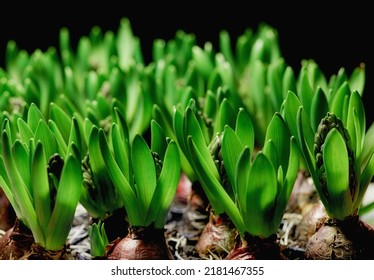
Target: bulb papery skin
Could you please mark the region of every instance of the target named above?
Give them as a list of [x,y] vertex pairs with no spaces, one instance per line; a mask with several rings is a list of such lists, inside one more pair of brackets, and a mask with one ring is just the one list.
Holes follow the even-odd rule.
[[196,245],[196,249],[198,253],[201,258],[208,258],[212,254],[219,258],[223,258],[227,256],[227,252],[231,251],[234,247],[237,235],[239,234],[232,222],[226,214],[216,215],[211,211],[209,221],[204,228],[202,232]]
[[35,243],[32,233],[23,223],[17,219],[13,227],[7,231],[5,235],[0,239],[0,260],[11,260],[9,259],[17,260],[69,260],[73,259],[70,249],[65,245],[59,250],[48,250],[37,243]]
[[374,238],[374,227],[364,222],[356,215],[356,216],[347,217],[345,220],[341,221],[331,218],[327,219],[315,234],[311,236],[306,246],[305,255],[305,259],[316,260],[343,260],[354,259],[358,260],[363,259],[374,259],[374,246],[373,242]]
[[120,238],[109,244],[106,251],[106,258],[109,260],[173,260],[174,258],[170,250],[167,245],[164,233],[164,229],[160,229],[154,228],[152,225],[147,227],[135,226],[137,227],[130,226],[128,235],[120,240]]
[[251,235],[247,233],[242,237],[238,238],[235,246],[229,253],[226,258],[226,260],[282,260],[286,259],[282,253],[277,234],[274,234],[266,238],[263,238]]

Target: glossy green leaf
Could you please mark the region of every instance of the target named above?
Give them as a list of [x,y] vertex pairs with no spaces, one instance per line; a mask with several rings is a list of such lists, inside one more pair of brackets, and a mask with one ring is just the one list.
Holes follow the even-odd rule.
[[17,164],[17,168],[20,175],[24,182],[28,192],[32,195],[32,190],[30,186],[30,175],[31,153],[30,149],[27,149],[27,146],[19,141],[20,140],[16,140],[12,147],[13,159],[14,161],[18,163],[23,163],[21,164]]
[[362,150],[360,158],[361,167],[366,165],[369,160],[369,159],[374,151],[374,123],[372,123],[367,131],[365,135],[364,142],[362,146]]
[[274,204],[277,193],[277,186],[276,173],[271,162],[267,159],[265,155],[260,152],[256,157],[254,161],[248,177],[247,193],[246,197],[247,201],[247,211],[248,216],[244,217],[245,221],[246,229],[251,235],[256,236],[267,237],[275,233],[272,230],[272,223],[267,224],[265,221],[273,218]]
[[67,142],[69,138],[71,127],[71,119],[66,112],[65,112],[56,104],[52,102],[50,105],[50,117],[57,125],[66,143],[68,143]]
[[81,131],[82,129],[80,126],[79,120],[74,116],[71,120],[71,129],[69,134],[69,138],[68,145],[67,153],[71,153],[76,154],[68,148],[71,147],[71,143],[75,144],[79,152],[79,157],[82,158],[84,157],[86,152],[87,146],[87,141],[83,139]]
[[54,135],[56,140],[58,152],[60,154],[65,155],[67,150],[67,144],[57,125],[53,120],[49,120],[48,123],[48,125],[51,131]]
[[217,133],[222,133],[227,125],[234,129],[235,127],[235,122],[236,114],[234,110],[226,98],[225,98],[220,105],[219,112],[219,113],[216,119],[215,130],[214,135]]
[[10,146],[8,134],[3,131],[2,134],[2,150],[4,165],[9,179],[11,190],[15,200],[19,206],[21,214],[18,218],[28,226],[31,230],[33,234],[35,241],[44,244],[44,236],[38,223],[37,216],[35,210],[33,206],[33,201],[28,189],[18,171],[17,166],[23,163],[15,162],[13,159]]
[[3,159],[1,155],[0,156],[0,189],[2,189],[6,197],[7,197],[15,212],[17,217],[22,217],[22,214],[19,206],[12,193],[12,192],[8,176],[5,168]]
[[226,192],[223,187],[218,180],[212,173],[210,169],[207,165],[203,156],[199,151],[193,140],[190,135],[187,140],[191,154],[193,160],[196,165],[196,172],[198,176],[203,187],[204,191],[212,205],[213,209],[216,214],[220,214],[224,212],[229,216],[235,226],[240,232],[244,232],[244,226],[242,218],[240,214],[239,210],[234,202],[229,196]]
[[44,120],[40,120],[35,132],[35,140],[36,142],[41,141],[43,144],[45,151],[45,155],[47,159],[55,153],[57,152],[57,143],[55,138],[52,132],[47,125]]
[[344,140],[338,131],[334,128],[327,135],[323,149],[323,157],[325,170],[326,174],[327,188],[329,196],[329,207],[328,209],[335,218],[342,220],[352,214],[352,198],[350,194],[349,177],[349,160],[346,145]]
[[237,199],[239,207],[242,217],[246,217],[248,216],[247,209],[248,211],[247,200],[247,191],[249,176],[251,165],[251,152],[249,148],[245,147],[240,154],[237,163],[235,175],[236,173],[236,177],[237,197]]
[[[289,144],[290,134],[286,124],[283,119],[279,113],[275,113],[268,126],[265,139],[266,144],[270,139],[274,143],[277,155],[277,159],[281,162],[273,162],[274,166],[282,165],[283,170],[287,170],[288,166],[288,159],[290,150]],[[271,155],[266,154],[269,159]]]
[[302,106],[300,101],[295,93],[291,91],[289,91],[286,98],[284,102],[284,105],[282,113],[283,117],[286,122],[289,129],[292,135],[294,135],[297,139],[300,144],[300,140],[298,135],[297,120],[295,117],[300,107]]
[[41,112],[37,106],[33,103],[32,103],[29,108],[27,118],[27,123],[31,130],[32,131],[35,133],[40,121],[45,121],[43,114]]
[[357,91],[362,97],[364,90],[366,77],[366,73],[365,64],[363,63],[362,62],[359,66],[354,69],[349,79],[349,81],[350,89],[353,91]]
[[298,139],[300,139],[298,143],[303,159],[312,178],[317,191],[322,202],[327,209],[329,206],[329,202],[326,197],[324,193],[320,184],[316,168],[316,164],[312,148],[307,145],[307,140],[314,142],[314,134],[310,132],[308,133],[311,129],[310,124],[305,117],[303,119],[303,107],[300,107],[297,113],[296,117],[298,129],[297,134]]
[[195,116],[190,108],[187,108],[185,114],[184,124],[186,136],[191,135],[192,139],[200,153],[204,159],[205,163],[214,177],[215,177],[218,181],[220,177],[217,169],[208,149],[207,145],[199,124]]
[[348,103],[349,97],[351,92],[347,81],[345,81],[338,89],[336,92],[330,105],[330,112],[333,112],[338,118],[342,120],[344,124],[346,124],[348,108]]
[[30,128],[28,124],[21,118],[17,119],[17,126],[20,137],[23,143],[28,143],[30,139],[34,137],[34,132]]
[[109,209],[113,207],[113,210],[117,208],[115,206],[116,194],[113,188],[113,179],[109,175],[109,171],[102,152],[101,151],[102,148],[100,144],[100,134],[104,132],[101,128],[93,127],[90,136],[88,146],[89,159],[92,173],[93,175],[93,180],[95,191],[95,199],[97,204],[109,211]]
[[296,80],[294,72],[292,68],[293,67],[287,66],[285,70],[283,75],[282,86],[282,92],[283,100],[285,100],[287,95],[288,91],[295,92],[297,92],[296,84]]
[[251,152],[254,150],[255,136],[253,124],[251,118],[247,112],[242,108],[240,108],[237,116],[235,128],[235,132],[240,140],[243,146],[248,146]]
[[120,197],[123,202],[130,224],[134,226],[139,225],[143,225],[143,221],[145,214],[145,209],[141,208],[138,200],[137,195],[132,188],[124,175],[117,164],[113,155],[109,148],[108,143],[106,137],[104,133],[99,133],[99,139],[102,156],[105,162],[110,179],[113,182]]
[[104,226],[104,223],[101,221],[98,222],[93,224],[88,227],[88,233],[90,240],[90,245],[91,249],[90,254],[94,257],[104,257],[105,255],[105,249],[109,242]]
[[234,56],[231,45],[231,39],[229,34],[226,30],[222,30],[219,34],[219,44],[220,50],[223,54],[224,55],[226,60],[232,65],[235,65],[235,61]]
[[131,25],[128,19],[126,18],[121,19],[121,20],[119,29],[117,33],[117,41],[116,45],[118,53],[119,64],[122,69],[128,69],[132,63],[133,63],[136,46],[135,38],[132,31]]
[[153,221],[155,222],[155,228],[163,228],[165,224],[167,215],[171,204],[175,195],[180,177],[180,167],[179,152],[176,143],[172,140],[168,145],[166,150],[161,173],[157,183],[156,189],[149,207],[147,217],[147,223]]
[[130,186],[134,186],[131,161],[130,148],[128,140],[123,138],[122,137],[119,127],[117,124],[113,124],[112,129],[112,138],[113,152],[116,162],[118,165],[119,169],[120,169],[130,185]]
[[159,158],[163,158],[167,147],[166,137],[161,126],[154,120],[152,120],[151,123],[151,150],[156,153],[161,157]]
[[239,138],[231,127],[226,126],[223,136],[222,141],[222,146],[221,148],[224,165],[232,187],[235,195],[238,192],[236,184],[236,172],[237,162],[241,153],[244,148]]
[[321,120],[326,116],[328,111],[329,111],[329,107],[328,102],[326,96],[321,87],[318,87],[315,94],[314,94],[311,105],[310,120],[313,131],[317,131],[318,126]]
[[279,226],[284,214],[287,205],[292,191],[298,174],[299,168],[299,157],[300,159],[299,149],[295,139],[295,137],[291,137],[290,144],[290,152],[288,158],[288,162],[289,160],[287,171],[286,169],[285,179],[282,183],[282,187],[280,191],[277,196],[276,204],[274,214],[275,212],[274,219],[274,226]]
[[208,53],[207,53],[200,47],[196,45],[192,48],[192,50],[193,60],[197,68],[202,75],[207,79],[212,71],[213,71],[214,67],[213,63]]
[[346,126],[350,136],[352,142],[352,146],[356,153],[355,156],[359,158],[361,151],[365,136],[366,127],[366,123],[365,110],[361,97],[357,91],[353,91],[350,96],[349,102],[348,113],[347,124]]
[[35,210],[38,217],[38,221],[44,233],[45,232],[50,219],[51,213],[51,202],[49,182],[47,171],[47,162],[42,142],[37,142],[31,165],[31,178],[30,182],[31,186]]
[[263,149],[262,147],[262,152],[273,165],[275,169],[276,168],[277,168],[282,165],[280,165],[280,160],[277,149],[273,140],[271,138],[264,143]]
[[207,95],[206,93],[204,108],[204,113],[207,117],[207,118],[212,120],[216,118],[215,117],[217,112],[217,101],[215,96],[211,90],[208,90]]
[[71,225],[73,221],[77,205],[80,197],[82,185],[82,175],[80,162],[75,158],[70,155],[66,159],[62,171],[59,186],[56,197],[55,204],[46,232],[46,244],[45,248],[51,250],[60,250],[64,246],[71,228]]
[[310,116],[311,110],[310,105],[311,107],[313,96],[313,90],[310,84],[307,69],[303,67],[300,74],[300,83],[298,93],[298,95],[307,115]]
[[158,104],[154,104],[153,107],[152,118],[162,127],[164,131],[167,136],[172,137],[174,134],[173,128],[171,123],[171,119],[170,119],[168,114],[165,113],[165,111],[161,110],[160,106]]
[[361,174],[359,190],[359,194],[355,203],[353,210],[359,208],[361,204],[366,193],[367,189],[371,182],[374,175],[374,151],[371,155],[367,165],[366,165]]
[[285,63],[283,57],[273,63],[269,64],[267,74],[267,79],[269,87],[270,96],[269,97],[272,103],[272,107],[275,111],[279,110],[283,101],[282,85],[283,79],[283,75],[285,68]]
[[133,170],[134,174],[137,193],[141,207],[147,211],[151,202],[154,192],[156,188],[156,173],[155,164],[150,150],[146,142],[142,136],[136,135],[133,142],[131,154],[132,158]]
[[125,118],[121,110],[116,106],[114,106],[115,118],[115,123],[119,125],[119,129],[122,135],[123,139],[130,139],[129,137],[129,133],[128,126],[126,122]]
[[234,71],[231,65],[225,59],[222,53],[217,53],[215,57],[216,62],[215,63],[218,71],[222,79],[224,85],[232,92],[237,92],[237,89],[235,81]]

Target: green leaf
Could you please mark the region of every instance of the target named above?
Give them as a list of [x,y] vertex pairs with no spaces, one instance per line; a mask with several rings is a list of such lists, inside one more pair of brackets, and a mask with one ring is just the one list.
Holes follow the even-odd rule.
[[[283,170],[287,170],[288,166],[288,159],[290,150],[289,144],[290,134],[286,124],[282,117],[279,113],[275,113],[268,126],[265,139],[265,144],[270,140],[274,143],[277,155],[277,159],[281,162],[273,162],[274,166],[282,165]],[[272,155],[266,154],[268,158]]]
[[341,220],[352,214],[352,198],[350,194],[349,177],[349,161],[348,154],[345,142],[343,138],[337,129],[333,128],[327,135],[323,149],[323,157],[327,183],[327,187],[329,198],[329,209],[334,218]]
[[222,141],[222,155],[225,168],[233,189],[235,195],[237,192],[236,179],[236,172],[237,162],[242,151],[244,147],[237,136],[232,128],[228,126],[226,126],[223,136]]
[[285,68],[285,62],[283,58],[280,58],[280,59],[268,65],[267,77],[269,88],[270,95],[269,97],[271,101],[273,106],[272,107],[275,111],[279,110],[283,101],[282,85],[282,81],[283,75]]
[[272,164],[261,151],[256,157],[251,168],[248,179],[247,192],[246,196],[247,202],[247,211],[248,216],[244,217],[245,221],[246,229],[251,235],[256,236],[267,237],[275,233],[273,230],[273,222],[275,201],[277,193],[277,176]]
[[115,117],[115,123],[119,125],[119,129],[122,135],[123,139],[130,139],[129,136],[128,126],[124,117],[121,110],[117,107],[114,107]]
[[139,225],[143,225],[143,221],[145,214],[145,209],[140,206],[138,200],[137,195],[132,188],[121,170],[117,164],[108,146],[108,143],[105,134],[101,132],[99,136],[100,149],[109,175],[111,180],[115,186],[122,201],[126,210],[130,224],[134,226]]
[[205,99],[204,108],[204,114],[207,118],[212,120],[216,118],[215,117],[217,112],[217,101],[215,96],[211,90],[208,90]]
[[83,139],[82,135],[81,130],[79,119],[74,116],[71,120],[71,129],[69,134],[69,138],[68,145],[67,153],[71,153],[75,154],[68,148],[71,147],[71,143],[75,144],[79,152],[79,156],[82,158],[85,155],[87,147],[87,142]]
[[248,146],[251,152],[255,151],[254,150],[255,136],[253,124],[251,119],[248,113],[242,108],[240,108],[237,117],[236,121],[235,132],[240,140],[243,146]]
[[262,153],[266,156],[273,165],[276,170],[280,165],[281,167],[280,160],[274,141],[271,139],[270,139],[266,141],[262,149]]
[[235,174],[236,174],[237,197],[239,207],[241,214],[242,217],[246,217],[248,216],[247,209],[248,211],[247,202],[247,189],[251,164],[251,152],[249,148],[245,147],[239,156],[237,163],[236,170]]
[[123,18],[122,20],[121,18],[120,26],[117,35],[117,43],[116,48],[117,46],[119,64],[121,68],[125,70],[129,68],[130,66],[134,61],[134,55],[136,47],[136,40],[133,34],[130,22],[127,18]]
[[345,82],[339,87],[334,96],[330,105],[330,112],[333,112],[338,118],[342,120],[344,124],[346,124],[348,109],[348,103],[349,97],[351,92],[347,81],[343,81]]
[[20,136],[21,139],[23,143],[28,143],[30,139],[34,137],[34,133],[30,128],[28,124],[21,118],[18,118],[17,121],[17,125]]
[[56,104],[52,102],[50,105],[51,116],[50,117],[57,125],[66,143],[67,143],[69,138],[71,127],[71,119],[66,112],[65,112]]
[[156,189],[149,207],[147,217],[147,224],[154,220],[156,228],[163,228],[165,224],[167,215],[171,204],[175,195],[178,184],[180,177],[180,165],[179,152],[176,143],[172,140],[168,145],[165,154],[162,171],[161,171],[159,179],[158,178]]
[[294,135],[298,141],[299,144],[300,142],[298,135],[297,120],[295,116],[297,116],[297,113],[299,109],[302,105],[296,94],[291,91],[289,91],[286,98],[284,102],[284,105],[282,113],[283,117],[286,122],[289,129],[292,135]]
[[304,66],[300,74],[300,86],[298,92],[300,100],[304,107],[307,115],[310,116],[311,110],[310,105],[311,107],[313,96],[313,90],[309,82],[309,78],[308,75],[307,70]]
[[[203,158],[213,176],[214,176],[218,181],[220,177],[218,171],[214,162],[207,147],[201,128],[197,120],[195,115],[193,113],[191,108],[187,108],[185,114],[184,125],[185,129],[184,132],[186,137],[191,136],[196,146]],[[182,140],[185,141],[187,140]]]
[[29,108],[27,118],[27,123],[30,129],[35,133],[36,130],[40,122],[42,121],[44,122],[45,120],[43,115],[37,106],[33,103],[32,103]]
[[109,243],[108,237],[107,237],[103,222],[99,220],[99,222],[94,224],[90,225],[88,229],[88,233],[90,240],[91,249],[90,254],[95,257],[104,257],[105,255],[105,249],[106,247]]
[[[183,130],[183,116],[180,109],[177,109],[175,106],[174,110],[173,119],[173,126],[176,142],[178,146],[180,153],[181,168],[186,175],[191,181],[195,181],[196,179],[196,175],[191,165],[192,165],[188,149],[186,144],[187,140],[184,135]],[[162,124],[161,127],[163,127]]]
[[226,98],[222,101],[222,102],[219,109],[219,113],[216,119],[215,130],[214,135],[217,133],[222,133],[227,125],[234,129],[235,127],[235,122],[236,114],[234,110]]
[[359,208],[361,204],[368,187],[371,182],[374,175],[374,152],[373,152],[370,157],[367,164],[363,170],[361,174],[359,190],[359,193],[354,205],[353,210],[357,209]]
[[235,65],[235,62],[233,53],[231,45],[231,39],[229,34],[226,30],[222,30],[219,34],[219,43],[220,49],[223,54],[224,55],[226,60],[233,66]]
[[15,200],[19,206],[21,214],[18,218],[26,225],[29,227],[33,234],[35,241],[41,243],[39,244],[44,244],[44,236],[39,225],[34,207],[33,206],[33,201],[28,189],[18,171],[17,168],[18,165],[23,164],[14,161],[11,151],[8,134],[3,130],[2,137],[2,150],[4,165],[10,182],[11,190]]
[[353,91],[350,96],[349,102],[348,113],[347,124],[346,126],[350,136],[352,142],[352,146],[356,153],[355,156],[359,158],[365,138],[366,124],[365,109],[361,97],[357,91]]
[[174,133],[173,128],[171,124],[171,120],[168,118],[169,116],[167,113],[166,115],[164,110],[163,112],[160,107],[156,104],[153,105],[153,110],[152,115],[153,119],[162,127],[165,133],[168,137],[173,137]]
[[133,176],[131,162],[130,148],[128,140],[123,138],[122,137],[119,127],[117,124],[113,124],[112,129],[112,136],[113,154],[115,155],[115,159],[118,165],[118,166],[126,178],[130,185],[131,186],[133,186]]
[[70,232],[76,209],[80,197],[82,186],[82,175],[80,162],[72,156],[68,155],[65,161],[62,171],[59,185],[56,197],[55,204],[46,232],[46,244],[45,248],[51,250],[61,250],[66,241],[69,233]]
[[30,173],[31,155],[32,151],[29,150],[31,149],[27,149],[26,145],[21,143],[18,139],[14,142],[12,150],[15,163],[23,163],[16,166],[20,175],[24,182],[28,192],[32,195],[32,190],[30,186]]
[[47,169],[47,163],[45,154],[43,146],[41,142],[37,142],[31,165],[31,178],[30,182],[32,190],[34,204],[35,210],[41,227],[44,233],[45,232],[51,216],[51,202],[49,182],[48,178]]
[[328,102],[326,96],[321,87],[318,87],[313,97],[311,107],[310,117],[312,129],[315,131],[317,131],[318,126],[321,120],[326,116],[328,111],[329,111],[329,107]]
[[363,64],[362,62],[359,66],[354,69],[349,79],[349,82],[350,88],[352,91],[356,91],[362,96],[364,91],[365,81],[366,77],[365,66],[364,62]]
[[138,197],[141,204],[141,207],[147,211],[151,202],[154,192],[156,188],[156,172],[154,160],[152,156],[151,152],[146,142],[142,136],[136,135],[133,142],[132,149],[132,158],[133,170],[135,179],[135,183]]
[[152,151],[157,153],[160,157],[160,158],[164,158],[165,153],[167,146],[166,137],[160,125],[154,120],[152,120],[151,123],[151,149]]
[[53,154],[57,152],[57,142],[54,136],[54,135],[47,125],[44,120],[40,120],[35,132],[35,142],[37,143],[38,141],[42,142],[44,147],[46,159],[49,160],[49,159]]
[[286,171],[285,179],[282,183],[281,189],[277,196],[274,219],[274,226],[279,226],[284,214],[288,201],[295,183],[298,174],[299,168],[299,157],[300,159],[299,149],[295,139],[295,137],[291,137],[290,144],[290,153],[288,157],[289,162],[288,167]]
[[67,148],[67,144],[59,129],[57,125],[53,120],[49,120],[48,123],[49,127],[51,131],[54,135],[56,140],[57,145],[58,153],[63,155],[66,154]]
[[214,67],[213,63],[208,53],[207,53],[200,47],[196,45],[192,47],[192,50],[193,60],[197,68],[202,75],[207,79],[212,71],[213,71]]
[[360,158],[361,167],[366,166],[371,156],[374,151],[374,123],[372,123],[367,131],[365,135],[364,142],[362,146],[362,150]]
[[283,75],[282,86],[282,92],[283,100],[285,100],[287,95],[288,91],[297,92],[296,83],[296,79],[292,67],[288,66],[287,66],[285,70]]
[[0,156],[0,189],[2,189],[5,195],[8,199],[12,206],[15,212],[17,217],[22,217],[22,214],[19,206],[12,193],[12,192],[8,176],[5,168],[3,159],[1,155]]
[[[316,168],[316,162],[314,157],[313,150],[308,145],[306,141],[308,140],[314,142],[314,134],[310,132],[311,129],[310,124],[305,116],[303,119],[303,107],[300,107],[297,113],[296,119],[298,128],[297,135],[298,139],[300,139],[298,143],[303,159],[312,178],[319,196],[322,202],[327,209],[329,206],[329,202],[326,197],[322,190]],[[309,129],[309,133],[307,132]]]
[[193,140],[190,135],[187,140],[193,161],[196,167],[195,171],[200,180],[205,193],[211,203],[214,210],[216,214],[220,214],[224,212],[227,214],[239,232],[244,232],[244,226],[243,221],[238,208],[237,207],[218,180],[212,173],[210,167],[207,165],[203,156],[199,151]]

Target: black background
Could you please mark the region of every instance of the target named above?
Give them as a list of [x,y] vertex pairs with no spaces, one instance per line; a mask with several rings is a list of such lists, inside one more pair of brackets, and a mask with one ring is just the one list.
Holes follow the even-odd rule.
[[374,48],[373,40],[374,34],[374,14],[370,14],[370,9],[359,1],[349,1],[349,5],[335,3],[331,8],[327,8],[327,1],[320,3],[314,1],[288,5],[284,1],[276,5],[270,2],[262,2],[261,6],[256,2],[245,2],[239,4],[232,1],[209,3],[201,2],[174,2],[170,4],[160,2],[156,4],[138,3],[134,8],[134,3],[125,1],[115,4],[106,1],[96,3],[82,3],[80,8],[67,2],[50,2],[49,6],[34,5],[27,7],[20,3],[8,8],[2,4],[0,8],[0,66],[3,66],[6,43],[10,40],[15,40],[19,48],[32,52],[36,49],[46,50],[50,46],[58,46],[58,37],[61,26],[69,29],[73,45],[82,35],[88,35],[92,27],[97,25],[104,31],[108,30],[117,31],[121,18],[128,17],[134,34],[140,38],[145,60],[150,60],[152,43],[156,38],[173,39],[177,30],[195,34],[198,44],[203,45],[207,40],[217,47],[220,30],[224,29],[228,31],[233,41],[248,28],[255,30],[262,21],[277,29],[282,53],[288,63],[298,72],[302,59],[314,59],[327,77],[338,72],[341,67],[345,68],[349,75],[361,62],[366,64],[366,85],[363,95],[368,125],[373,122],[374,114],[370,101],[373,89],[373,64],[371,59]]

